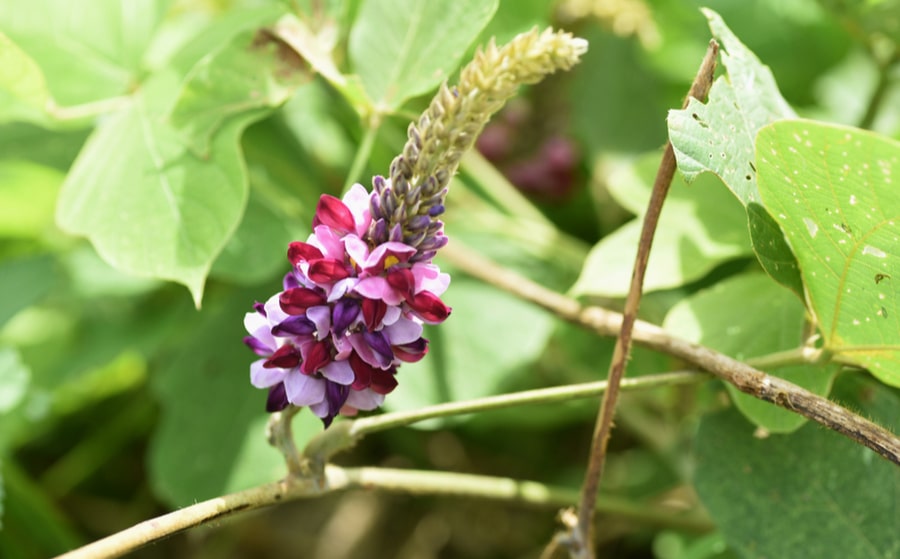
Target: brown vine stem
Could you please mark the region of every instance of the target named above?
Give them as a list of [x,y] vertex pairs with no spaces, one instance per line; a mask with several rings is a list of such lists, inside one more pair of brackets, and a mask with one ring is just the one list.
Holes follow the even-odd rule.
[[[512,501],[538,506],[558,507],[575,502],[575,491],[534,482],[498,477],[455,473],[370,467],[346,468],[330,465],[324,469],[323,483],[311,478],[291,476],[281,481],[210,499],[143,522],[90,544],[61,555],[56,559],[109,559],[123,556],[144,546],[193,527],[236,514],[294,500],[317,497],[332,492],[353,489],[371,489],[425,495],[459,496]],[[714,529],[707,517],[696,513],[684,513],[661,506],[646,506],[615,498],[602,498],[597,503],[598,509],[643,523],[667,526],[697,532],[705,532]]]
[[[813,420],[869,448],[900,467],[900,437],[878,425],[825,398],[778,377],[767,374],[750,365],[705,347],[679,339],[653,324],[638,320],[634,324],[633,339],[636,344],[676,357],[733,385],[743,392]],[[546,288],[456,243],[452,243],[442,249],[442,257],[453,264],[455,268],[545,309],[564,320],[591,330],[602,336],[616,336],[621,328],[624,315],[601,307],[583,306],[576,300]]]
[[[608,388],[603,397],[597,418],[575,523],[568,523],[566,533],[558,535],[558,541],[568,548],[573,559],[593,559],[595,555],[593,547],[593,526],[594,504],[604,467],[608,443],[611,433],[620,384],[625,372],[626,363],[632,344],[632,333],[640,303],[644,277],[653,240],[662,208],[676,170],[676,162],[672,145],[668,141],[652,189],[651,196],[643,222],[629,290],[625,303],[622,322],[608,373]],[[715,40],[711,40],[704,58],[682,107],[686,108],[689,98],[705,101],[713,81],[719,47]]]

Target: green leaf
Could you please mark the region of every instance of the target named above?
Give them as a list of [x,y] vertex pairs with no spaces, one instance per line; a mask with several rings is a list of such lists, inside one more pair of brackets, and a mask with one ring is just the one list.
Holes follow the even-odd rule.
[[[897,529],[900,524],[900,469],[871,451],[834,432],[810,423],[789,436],[777,435],[762,439],[753,438],[754,427],[732,410],[704,416],[697,435],[695,487],[703,503],[723,533],[730,547],[747,559],[805,557],[839,557],[843,559],[894,558],[900,553]],[[877,420],[894,420],[894,431],[900,426],[896,421],[900,399],[881,386],[857,377],[841,377],[834,390],[843,402]]]
[[[202,58],[188,73],[171,114],[172,123],[194,150],[205,155],[208,151],[210,139],[228,119],[255,109],[277,106],[287,100],[295,88],[311,78],[305,62],[291,49],[268,34],[252,29],[236,35],[216,51]],[[282,11],[269,6],[267,10],[248,14],[247,27],[262,25],[274,21]]]
[[[249,365],[256,358],[241,341],[243,335],[242,319],[254,298],[261,299],[259,291],[228,292],[226,301],[211,300],[204,310],[188,319],[191,335],[182,340],[183,350],[151,379],[162,405],[160,424],[151,442],[149,458],[151,482],[157,495],[173,506],[183,506],[222,494],[277,480],[286,473],[285,461],[275,449],[266,446],[264,426],[268,416],[265,411],[266,392],[252,387],[249,378]],[[309,413],[303,412],[294,425],[296,435],[308,438],[322,429],[320,420],[300,419]]]
[[0,183],[3,187],[0,191],[0,237],[37,238],[52,229],[54,225],[53,216],[57,195],[64,178],[62,173],[54,169],[26,161],[18,160],[2,160],[0,164]]
[[701,172],[711,172],[719,176],[744,205],[759,200],[754,167],[754,139],[759,128],[775,120],[792,118],[796,116],[781,95],[769,68],[761,63],[757,57],[738,40],[715,12],[704,8],[712,33],[722,44],[721,60],[727,71],[727,78],[721,77],[715,81],[705,104],[692,98],[686,109],[669,111],[669,134],[680,170],[690,184]]
[[[660,217],[658,234],[654,240],[643,289],[650,291],[680,286],[702,277],[723,261],[751,254],[742,208],[713,176],[704,176],[689,187],[683,179],[676,181],[670,191]],[[574,295],[592,295],[619,297],[627,294],[640,233],[642,217],[631,221],[603,239],[590,251],[579,278],[571,290]],[[660,155],[654,153],[644,157],[632,166],[625,166],[610,176],[609,191],[617,201],[631,211],[641,216],[645,213]]]
[[0,31],[0,123],[10,121],[30,121],[42,124],[46,119],[44,110],[50,98],[45,81],[40,69],[34,61],[4,34]]
[[244,284],[253,284],[271,278],[280,271],[284,274],[289,268],[286,253],[288,244],[296,238],[284,215],[252,189],[247,207],[240,225],[216,261],[211,272],[213,276]]
[[788,121],[773,124],[761,130],[757,140],[761,192],[765,204],[785,233],[797,257],[807,294],[809,309],[820,329],[826,348],[845,360],[869,368],[881,381],[900,387],[900,292],[900,203],[894,182],[900,173],[900,143],[879,135],[851,128],[808,121]]
[[459,64],[467,49],[497,10],[498,0],[434,0],[427,2],[412,0],[366,0],[361,7],[349,38],[349,54],[352,65],[369,95],[382,110],[396,110],[409,98],[428,92],[449,77]]
[[[794,118],[795,114],[781,95],[770,69],[739,41],[715,12],[704,8],[712,33],[722,43],[721,59],[728,73],[714,82],[705,105],[692,97],[686,109],[669,111],[668,120],[669,134],[681,173],[690,184],[701,172],[715,173],[746,207],[759,201],[754,154],[754,143],[757,132],[763,126],[776,120]],[[747,208],[752,245],[767,273],[790,289],[795,289],[800,283],[793,255],[777,231],[772,229],[771,220],[758,208],[752,211]]]
[[749,203],[746,208],[751,241],[758,260],[763,268],[771,277],[803,299],[803,287],[798,263],[778,224],[761,204]]
[[160,73],[146,83],[126,109],[110,117],[92,136],[76,161],[61,190],[57,208],[57,221],[64,230],[89,237],[100,255],[116,268],[133,274],[177,281],[189,287],[197,306],[201,300],[206,276],[213,261],[236,229],[246,202],[247,193],[246,174],[238,141],[243,128],[262,113],[247,113],[229,121],[213,140],[209,157],[202,157],[188,150],[162,116],[177,86],[177,77],[169,73]]
[[414,409],[438,403],[468,399],[501,393],[525,365],[534,361],[542,352],[555,324],[550,315],[497,289],[457,275],[443,299],[453,308],[453,316],[437,328],[428,328],[426,336],[431,340],[429,354],[418,363],[402,365],[398,373],[399,387],[386,399],[385,406],[394,410]]
[[[805,315],[804,307],[795,296],[779,287],[763,274],[742,275],[723,281],[680,302],[671,309],[664,322],[664,328],[684,339],[706,346],[741,360],[801,347]],[[742,393],[730,384],[725,384],[737,407],[748,419],[774,433],[791,432],[805,423],[805,418]],[[785,379],[820,395],[826,395],[838,370],[838,365],[820,366],[802,364],[766,369],[769,373]]]
[[17,259],[7,260],[0,262],[0,293],[15,295],[0,297],[0,327],[21,310],[37,302],[50,292],[58,280],[58,274],[53,259],[48,255],[36,255]]
[[372,104],[358,76],[343,75],[335,63],[334,52],[337,46],[338,31],[333,24],[312,24],[289,14],[280,19],[274,29],[275,34],[297,52],[319,74],[329,82],[360,115],[368,115],[372,110]]
[[26,364],[22,362],[20,355],[13,347],[0,347],[0,415],[4,414],[19,404],[25,395],[29,385],[31,374]]
[[65,0],[11,0],[0,3],[0,28],[35,61],[42,70],[53,98],[62,105],[80,104],[123,94],[133,87],[140,77],[142,57],[168,5],[170,0],[94,0],[89,7],[74,4]]

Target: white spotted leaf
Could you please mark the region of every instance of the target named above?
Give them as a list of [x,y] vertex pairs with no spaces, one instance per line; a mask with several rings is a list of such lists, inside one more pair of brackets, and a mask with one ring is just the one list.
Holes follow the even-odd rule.
[[715,81],[705,104],[693,98],[684,110],[671,110],[668,116],[669,135],[681,173],[690,184],[700,173],[710,172],[718,176],[747,209],[752,245],[764,270],[777,281],[800,295],[800,281],[794,256],[785,243],[782,233],[758,205],[759,197],[754,156],[754,139],[760,127],[778,120],[796,118],[795,114],[780,93],[771,71],[730,30],[716,12],[704,9],[712,33],[722,46],[721,59],[727,73]]
[[798,261],[810,313],[819,327],[826,348],[842,361],[864,366],[885,383],[900,387],[900,239],[900,143],[867,131],[809,121],[782,121],[763,128],[758,135],[756,149],[759,172],[759,188],[764,204],[785,233]]
[[721,59],[727,73],[714,82],[706,104],[692,98],[686,110],[670,110],[668,118],[669,133],[680,171],[690,183],[700,172],[711,172],[719,176],[744,205],[759,200],[755,174],[753,146],[756,133],[763,126],[777,120],[795,118],[795,114],[781,95],[770,69],[761,62],[728,28],[717,13],[704,9],[711,31],[722,46]]
[[433,0],[426,2],[415,0],[366,0],[362,5],[349,37],[349,58],[369,97],[381,108],[398,109],[407,99],[431,90],[449,77],[459,64],[469,46],[492,18],[498,6],[498,0]]

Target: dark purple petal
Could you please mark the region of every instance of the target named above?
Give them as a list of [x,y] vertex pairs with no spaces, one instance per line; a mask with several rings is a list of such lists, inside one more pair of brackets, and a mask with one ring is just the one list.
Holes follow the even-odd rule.
[[400,224],[395,224],[391,229],[389,233],[389,241],[396,242],[403,242],[403,230]]
[[400,360],[406,362],[416,362],[422,359],[428,352],[428,340],[424,338],[420,338],[417,340],[408,344],[394,345],[392,347],[395,357]]
[[264,303],[260,303],[258,301],[254,303],[253,308],[256,312],[260,313],[262,316],[267,317],[267,314],[265,310]]
[[298,277],[295,269],[293,269],[284,275],[283,282],[283,289],[286,290],[302,286],[301,280]]
[[271,349],[262,342],[256,338],[252,336],[247,336],[243,338],[243,342],[253,351],[258,355],[262,356],[267,357],[271,355]]
[[421,230],[426,229],[431,222],[430,216],[418,215],[409,220],[408,225],[408,229],[413,230]]
[[304,316],[292,316],[279,324],[272,328],[271,333],[276,336],[293,335],[297,336],[306,335],[311,335],[316,331],[316,327],[314,323]]
[[388,237],[387,222],[383,219],[378,219],[374,224],[372,231],[372,237],[375,242],[379,243],[383,243],[388,241]]
[[289,403],[286,394],[284,383],[279,383],[269,388],[269,391],[266,404],[266,411],[270,413],[280,411],[286,408]]
[[428,216],[435,217],[441,215],[445,210],[444,204],[436,204],[428,209]]
[[333,420],[339,413],[349,395],[350,387],[329,381],[326,381],[325,398],[328,403],[329,409],[327,416],[321,418],[326,428],[331,424]]
[[333,317],[332,322],[334,333],[339,336],[342,336],[346,330],[353,322],[359,314],[360,308],[360,304],[358,300],[343,297],[336,302],[333,309]]
[[296,266],[299,262],[307,262],[323,258],[324,256],[320,249],[305,242],[297,241],[289,243],[288,258],[291,263]]
[[323,194],[318,203],[312,226],[314,230],[319,225],[325,225],[338,232],[346,234],[355,230],[355,221],[352,213],[348,207],[339,199],[331,195]]
[[389,364],[393,360],[394,356],[393,352],[389,343],[382,331],[363,331],[363,338],[370,347],[382,358],[381,362],[385,365]]

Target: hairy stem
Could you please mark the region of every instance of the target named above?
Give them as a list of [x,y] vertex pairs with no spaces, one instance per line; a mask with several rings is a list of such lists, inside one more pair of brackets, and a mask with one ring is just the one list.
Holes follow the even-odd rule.
[[[667,143],[653,187],[646,214],[643,219],[642,229],[628,294],[626,298],[622,322],[608,373],[608,386],[598,412],[589,458],[574,528],[562,542],[568,545],[573,558],[594,559],[592,530],[595,500],[602,475],[620,387],[632,342],[632,333],[642,294],[643,281],[660,214],[676,170],[676,162],[671,142]],[[712,39],[682,108],[686,107],[690,97],[704,101],[713,81],[719,45]]]
[[[679,339],[654,324],[638,320],[634,324],[633,340],[637,344],[676,357],[733,385],[743,392],[813,420],[869,448],[895,464],[900,465],[900,437],[878,425],[825,398],[778,377],[763,372],[748,364],[700,345]],[[445,247],[442,254],[460,270],[547,310],[564,320],[591,330],[602,336],[614,336],[618,334],[623,320],[622,314],[601,307],[583,306],[575,300],[546,288],[463,247],[457,242]]]
[[[462,496],[516,502],[537,506],[556,507],[574,502],[576,495],[571,489],[549,486],[536,482],[481,475],[368,467],[352,468],[329,466],[324,470],[324,483],[320,484],[313,480],[290,476],[284,480],[204,501],[146,521],[62,555],[56,559],[107,559],[119,557],[177,533],[239,513],[299,499],[316,497],[332,492],[353,489],[371,489],[425,495]],[[596,509],[640,522],[699,532],[707,531],[713,528],[708,519],[698,513],[684,513],[660,506],[646,506],[621,499],[606,498],[598,500]]]

